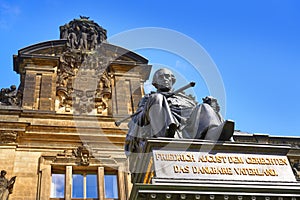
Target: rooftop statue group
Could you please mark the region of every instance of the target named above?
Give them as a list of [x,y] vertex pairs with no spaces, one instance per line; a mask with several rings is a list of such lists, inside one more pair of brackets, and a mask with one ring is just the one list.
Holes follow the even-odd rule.
[[152,84],[158,90],[146,95],[140,100],[136,114],[131,115],[131,119],[128,125],[129,129],[126,137],[125,146],[125,151],[128,156],[132,153],[137,153],[142,152],[146,138],[161,137],[192,139],[200,139],[218,141],[226,141],[231,139],[234,131],[234,122],[230,120],[223,120],[223,119],[219,112],[220,108],[216,99],[210,96],[203,98],[203,103],[201,104],[196,103],[195,100],[181,92],[178,93],[173,91],[173,86],[176,81],[174,74],[168,69],[164,68],[156,71],[153,76]]
[[85,50],[94,50],[99,43],[103,42],[107,38],[106,34],[106,30],[101,27],[96,23],[91,20],[89,20],[89,17],[84,16],[80,16],[80,19],[75,19],[69,23],[62,26],[60,26],[60,39],[66,39],[67,41],[67,46],[72,49]]

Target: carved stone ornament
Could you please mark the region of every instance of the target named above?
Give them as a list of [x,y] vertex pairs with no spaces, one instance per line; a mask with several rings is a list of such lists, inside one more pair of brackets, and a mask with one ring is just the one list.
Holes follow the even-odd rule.
[[108,102],[111,97],[111,81],[107,71],[106,70],[110,63],[116,56],[111,55],[100,46],[93,52],[88,54],[84,52],[72,51],[68,51],[63,54],[60,59],[60,63],[57,74],[57,86],[56,90],[57,96],[57,106],[56,110],[61,113],[84,114],[91,114],[108,115]]
[[74,151],[74,155],[79,158],[80,158],[80,164],[84,166],[88,166],[90,163],[89,158],[90,160],[90,156],[88,148],[87,150],[84,146],[80,146],[75,150]]
[[107,38],[106,34],[106,30],[93,21],[88,19],[90,17],[80,16],[80,19],[76,19],[60,27],[60,39],[67,39],[67,51],[62,54],[60,58],[60,62],[57,73],[57,82],[56,92],[57,96],[56,105],[56,110],[58,113],[85,114],[108,115],[108,105],[111,98],[111,81],[106,69],[109,65],[111,61],[115,59],[118,55],[112,55],[100,45]]
[[60,26],[60,39],[67,39],[68,41],[68,47],[72,49],[87,50],[94,50],[96,46],[102,42],[107,39],[107,31],[92,20],[89,20],[89,17],[81,16],[80,15],[80,19],[75,19],[67,24]]
[[0,144],[3,143],[1,144],[15,143],[17,139],[17,132],[14,131],[2,130],[0,132]]

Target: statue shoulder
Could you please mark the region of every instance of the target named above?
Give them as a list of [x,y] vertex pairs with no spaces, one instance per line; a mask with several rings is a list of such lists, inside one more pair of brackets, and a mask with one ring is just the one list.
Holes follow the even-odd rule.
[[146,94],[141,98],[139,102],[138,107],[141,107],[145,105],[145,104],[148,100],[151,94],[150,92],[150,94]]
[[192,105],[195,106],[199,103],[197,102],[195,97],[191,95],[188,95],[184,93],[178,93],[176,96],[176,97],[181,99],[186,102],[187,102]]

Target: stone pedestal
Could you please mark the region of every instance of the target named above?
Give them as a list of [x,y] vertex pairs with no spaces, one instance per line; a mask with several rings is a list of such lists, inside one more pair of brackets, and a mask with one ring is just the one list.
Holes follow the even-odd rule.
[[294,175],[289,161],[288,154],[290,150],[290,146],[283,146],[263,144],[250,144],[230,142],[215,142],[199,140],[182,140],[160,138],[147,140],[144,153],[137,155],[136,163],[133,174],[133,189],[131,193],[130,200],[157,199],[256,199],[295,199],[300,197],[300,182],[297,182]]

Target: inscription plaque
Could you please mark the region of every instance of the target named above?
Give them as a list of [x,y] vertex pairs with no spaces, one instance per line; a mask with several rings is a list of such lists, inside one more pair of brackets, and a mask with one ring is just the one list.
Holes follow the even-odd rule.
[[153,150],[153,155],[154,167],[156,178],[179,179],[202,179],[223,180],[246,181],[292,182],[296,181],[289,162],[286,156],[278,155],[243,154],[235,153],[214,153],[182,151],[175,151]]

